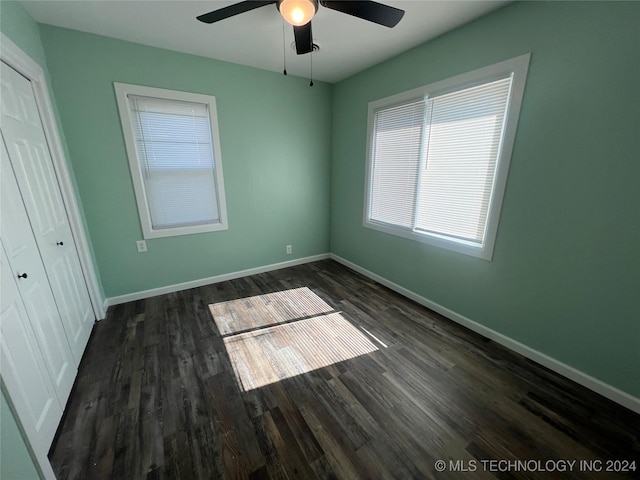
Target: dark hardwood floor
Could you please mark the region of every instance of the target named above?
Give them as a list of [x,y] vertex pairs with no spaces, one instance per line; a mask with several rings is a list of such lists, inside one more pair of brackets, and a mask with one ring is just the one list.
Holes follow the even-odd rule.
[[[327,260],[111,307],[107,319],[96,324],[49,458],[59,479],[307,479],[532,478],[640,478],[640,416],[416,304],[334,262]],[[636,472],[604,472],[631,467],[635,460]]]

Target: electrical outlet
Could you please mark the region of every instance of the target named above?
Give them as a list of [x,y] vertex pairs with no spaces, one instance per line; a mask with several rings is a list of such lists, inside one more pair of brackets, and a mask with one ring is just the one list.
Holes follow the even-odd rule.
[[286,254],[290,255],[291,253],[292,255],[292,245],[286,245]]
[[144,240],[140,240],[136,241],[136,246],[139,253],[147,252],[147,248],[146,241]]

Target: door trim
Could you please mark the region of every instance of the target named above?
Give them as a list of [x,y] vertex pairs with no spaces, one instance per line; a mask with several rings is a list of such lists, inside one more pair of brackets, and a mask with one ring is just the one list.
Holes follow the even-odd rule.
[[72,232],[75,241],[82,270],[96,320],[100,320],[106,317],[105,301],[94,264],[76,196],[53,109],[44,72],[40,66],[3,33],[0,32],[0,59],[30,80],[46,138],[52,158],[53,167],[55,171]]

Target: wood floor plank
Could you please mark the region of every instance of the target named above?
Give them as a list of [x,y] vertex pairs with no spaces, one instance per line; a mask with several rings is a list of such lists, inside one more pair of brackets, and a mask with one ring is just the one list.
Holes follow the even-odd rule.
[[315,437],[313,435],[308,425],[302,416],[295,402],[290,396],[285,386],[281,383],[270,385],[268,389],[273,399],[272,405],[277,405],[268,410],[272,411],[276,408],[280,411],[287,424],[297,445],[301,450],[307,462],[311,463],[322,457],[323,452]]
[[292,479],[313,479],[314,475],[309,463],[291,431],[287,422],[279,408],[275,408],[264,414],[264,416],[267,432],[271,438],[278,454],[283,461],[288,477]]
[[[635,461],[636,470],[612,474],[606,478],[640,478],[640,416],[332,261],[324,260],[110,307],[107,318],[95,325],[49,459],[59,479],[165,479],[169,480],[250,479],[254,480],[351,479],[562,478],[605,478],[602,473],[578,471],[556,472],[487,469],[482,462],[528,460]],[[465,474],[455,470],[473,465],[477,470]],[[438,459],[446,461],[444,472],[436,468]]]

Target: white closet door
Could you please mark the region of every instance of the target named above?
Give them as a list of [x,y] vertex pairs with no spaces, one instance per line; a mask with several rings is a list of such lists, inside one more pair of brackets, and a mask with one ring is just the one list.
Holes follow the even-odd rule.
[[63,411],[50,378],[33,330],[16,284],[17,280],[5,254],[4,248],[0,247],[0,271],[2,290],[0,298],[0,371],[21,421],[23,427],[31,442],[33,448],[46,455],[55,433]]
[[0,95],[2,132],[37,243],[76,363],[79,363],[90,334],[95,318],[64,205],[41,122],[30,81],[2,62],[0,76],[2,90]]
[[[5,276],[13,277],[23,303],[28,319],[32,328],[49,375],[54,386],[59,405],[65,405],[76,375],[77,365],[73,357],[40,255],[30,225],[3,141],[0,150],[0,168],[2,172],[0,183],[0,230],[2,234],[2,243],[7,259],[7,264],[2,267],[11,273],[3,272],[2,293],[2,305],[5,301]],[[4,339],[11,350],[15,351],[11,336]],[[24,382],[30,382],[28,372],[24,372]],[[4,332],[4,317],[2,327]]]

